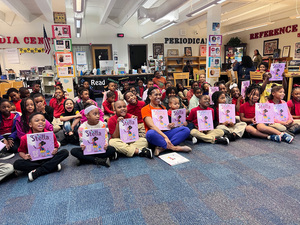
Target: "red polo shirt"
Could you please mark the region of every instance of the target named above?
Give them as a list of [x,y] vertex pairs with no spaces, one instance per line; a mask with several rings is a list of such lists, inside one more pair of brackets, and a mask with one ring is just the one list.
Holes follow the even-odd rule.
[[111,103],[106,100],[102,103],[102,105],[104,109],[104,114],[114,114],[115,113],[112,108],[112,103]]
[[[110,118],[107,125],[108,125],[109,131],[110,134],[112,135],[115,131],[118,117],[119,116],[115,115],[111,117]],[[128,113],[126,114],[124,119],[127,119],[132,117],[132,115]]]
[[13,102],[13,103],[15,106],[16,107],[16,111],[22,113],[21,111],[21,107],[20,104],[22,100],[21,98],[19,101]]
[[64,107],[64,105],[65,97],[59,104],[56,98],[52,98],[49,103],[49,106],[53,108],[54,110],[53,115],[55,118],[59,118],[61,114],[65,112]]
[[9,117],[5,118],[2,114],[2,122],[0,131],[0,135],[7,134],[11,133],[12,131],[13,124],[13,120],[15,116],[15,114],[11,113]]
[[243,113],[245,118],[247,118],[251,119],[255,117],[255,104],[251,105],[250,106],[249,102],[247,102],[243,104],[240,107],[240,113]]
[[129,104],[127,105],[127,109],[128,113],[129,113],[138,117],[138,123],[143,123],[143,119],[141,113],[141,109],[145,106],[145,102],[141,101],[137,101],[137,104],[135,105]]
[[199,107],[201,106],[196,106],[198,107],[193,108],[189,114],[188,118],[186,120],[190,122],[193,122],[196,128],[198,128],[197,112],[197,111],[204,110],[211,110],[212,112],[212,117],[214,121],[214,109],[208,107],[207,109],[203,109]]

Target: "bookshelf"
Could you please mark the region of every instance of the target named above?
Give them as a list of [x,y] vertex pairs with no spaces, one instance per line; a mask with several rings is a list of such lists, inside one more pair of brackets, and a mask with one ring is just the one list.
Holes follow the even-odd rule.
[[166,74],[176,72],[182,72],[185,65],[188,60],[190,61],[190,65],[192,66],[195,71],[195,69],[197,70],[204,69],[205,71],[206,65],[206,57],[204,56],[173,56],[171,57],[165,57],[166,73]]

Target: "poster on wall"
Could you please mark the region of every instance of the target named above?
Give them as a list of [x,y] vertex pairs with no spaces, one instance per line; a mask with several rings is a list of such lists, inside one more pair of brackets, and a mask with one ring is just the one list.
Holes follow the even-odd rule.
[[68,98],[74,99],[74,93],[73,78],[71,77],[63,77],[65,78],[61,78],[60,80],[63,86],[63,88],[65,91],[65,97]]
[[73,53],[71,52],[57,52],[55,53],[56,59],[56,64],[61,65],[69,65],[73,64]]
[[219,31],[220,29],[220,23],[218,22],[213,22],[212,25],[212,31]]
[[264,41],[263,55],[273,55],[275,49],[278,49],[278,45],[279,39],[271,39],[273,40],[268,40]]
[[87,61],[86,52],[82,51],[77,51],[76,54],[76,64],[79,65],[86,65],[87,63]]
[[295,44],[295,56],[294,57],[296,58],[300,58],[300,42],[296,43]]
[[222,45],[222,35],[209,35],[209,45]]
[[54,41],[54,45],[55,51],[72,51],[72,40],[70,39],[58,39],[60,40],[55,39]]
[[55,38],[71,38],[71,34],[70,25],[52,25],[52,37]]
[[19,57],[19,53],[17,48],[6,48],[8,49],[4,49],[6,60],[7,63],[10,64],[19,64],[20,62]]
[[63,66],[57,66],[57,76],[60,77],[74,77],[74,65],[67,65]]
[[209,57],[209,67],[211,68],[215,67],[213,68],[220,68],[221,66],[221,58],[219,57]]
[[66,24],[66,13],[64,12],[53,12],[53,19],[55,24]]
[[217,69],[213,68],[208,68],[208,78],[219,78],[220,76],[220,68]]
[[160,55],[164,55],[164,44],[162,43],[153,43],[153,58],[156,59],[157,59],[157,56]]
[[206,56],[207,49],[207,45],[200,45],[200,51],[199,55],[202,56]]
[[209,48],[209,56],[212,57],[220,57],[221,55],[221,47],[211,46]]

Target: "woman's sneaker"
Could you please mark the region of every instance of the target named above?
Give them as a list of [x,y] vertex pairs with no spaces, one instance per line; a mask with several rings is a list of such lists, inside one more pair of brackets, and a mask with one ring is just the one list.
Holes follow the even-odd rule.
[[281,137],[282,140],[288,143],[291,143],[293,141],[294,137],[291,135],[287,133],[284,133]]
[[269,134],[268,139],[276,142],[281,142],[281,136],[280,135],[276,135],[272,134],[274,135],[270,135]]

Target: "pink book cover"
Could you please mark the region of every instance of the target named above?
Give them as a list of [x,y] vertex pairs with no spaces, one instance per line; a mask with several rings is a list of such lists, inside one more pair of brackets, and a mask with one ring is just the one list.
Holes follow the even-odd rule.
[[183,123],[186,122],[186,109],[178,109],[176,110],[172,110],[171,121],[171,122],[175,124],[175,127],[178,127],[183,126]]
[[272,63],[271,65],[270,72],[272,76],[273,77],[268,80],[272,81],[276,81],[281,80],[279,81],[283,80],[282,74],[283,74],[285,67],[285,63]]
[[255,117],[256,123],[263,123],[267,124],[274,123],[274,104],[272,103],[255,103]]
[[234,123],[236,123],[235,116],[235,105],[233,104],[219,104],[219,123],[225,123],[226,121]]
[[214,129],[212,115],[212,111],[210,110],[200,110],[198,111],[197,112],[198,128],[199,131],[212,130]]
[[274,107],[275,119],[281,121],[285,122],[288,121],[289,116],[288,112],[288,108],[287,103],[283,103],[281,104],[274,104]]
[[98,129],[87,129],[83,130],[83,135],[82,137],[83,143],[86,147],[84,151],[84,155],[89,155],[105,153],[107,151],[104,149],[105,143],[106,133],[105,128],[102,128]]
[[241,88],[241,94],[243,97],[244,98],[245,98],[245,94],[247,89],[250,85],[250,80],[248,81],[242,81]]
[[53,157],[52,153],[54,149],[54,141],[53,132],[43,132],[41,133],[37,133],[27,134],[27,141],[28,153],[30,154],[32,161],[41,160]]
[[127,119],[123,119],[125,120],[119,122],[120,136],[120,138],[123,142],[128,143],[136,141],[139,139],[138,124],[137,118],[131,118]]
[[156,126],[161,130],[169,130],[169,128],[167,127],[169,123],[168,117],[167,110],[151,110],[152,116],[153,121],[155,126]]
[[214,104],[212,100],[212,96],[214,92],[219,91],[219,87],[209,87],[209,91],[210,103],[212,106]]

